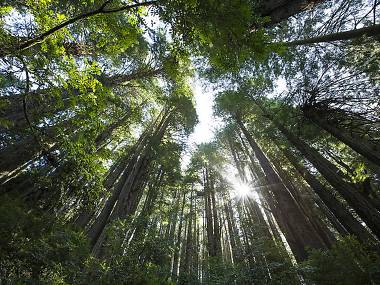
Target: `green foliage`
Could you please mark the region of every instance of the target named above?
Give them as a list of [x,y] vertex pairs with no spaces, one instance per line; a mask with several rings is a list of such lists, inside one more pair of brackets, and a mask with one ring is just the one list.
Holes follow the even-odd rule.
[[302,268],[308,281],[318,284],[343,284],[347,285],[362,284],[378,284],[380,281],[380,256],[369,249],[367,246],[360,243],[353,237],[347,237],[337,242],[330,251],[321,251],[315,250],[311,251],[309,259],[302,265]]
[[234,283],[236,277],[236,273],[234,268],[231,264],[227,264],[220,258],[222,257],[209,257],[207,261],[209,266],[205,273],[206,278],[205,279],[207,280],[205,280],[207,284],[225,284],[225,285],[229,284]]
[[[0,243],[0,281],[6,284],[120,284],[173,284],[166,277],[164,269],[161,265],[164,260],[169,258],[171,250],[168,242],[152,235],[146,240],[138,240],[128,248],[129,255],[123,255],[120,250],[121,232],[125,230],[125,223],[115,223],[109,232],[113,238],[109,243],[109,249],[112,249],[113,257],[108,260],[95,259],[90,254],[88,243],[84,233],[71,229],[66,225],[57,221],[55,217],[35,211],[26,211],[23,203],[4,198],[0,206],[0,224],[1,228]],[[143,252],[144,258],[143,265],[139,260]]]
[[[260,186],[265,186],[265,177],[237,128],[237,118],[252,132],[268,158],[276,157],[302,196],[307,185],[278,151],[282,148],[292,148],[256,103],[262,104],[273,116],[341,169],[345,179],[355,184],[371,202],[376,202],[379,182],[378,170],[343,143],[307,120],[304,111],[307,104],[318,104],[324,110],[337,109],[330,114],[334,124],[377,142],[379,138],[378,126],[378,72],[379,44],[375,41],[319,48],[300,47],[296,50],[281,43],[297,36],[307,37],[325,31],[343,30],[352,19],[360,19],[357,24],[369,24],[368,13],[362,18],[350,12],[361,8],[361,0],[341,1],[343,9],[334,10],[336,4],[326,4],[329,10],[297,16],[296,20],[274,28],[265,27],[272,19],[259,16],[261,9],[278,1],[234,0],[165,0],[143,7],[112,13],[92,15],[76,21],[76,17],[97,10],[104,3],[108,10],[143,2],[128,0],[83,0],[79,1],[41,0],[5,1],[0,9],[0,155],[5,157],[0,160],[0,284],[198,284],[300,284],[300,277],[313,284],[379,284],[379,257],[376,251],[350,237],[343,239],[327,251],[311,250],[309,259],[298,268],[292,263],[282,241],[273,239],[263,213],[261,222],[252,209],[241,210],[238,205],[228,212],[230,183],[223,171],[231,162],[228,151],[234,149],[233,158],[248,183],[249,171]],[[195,74],[216,83],[215,113],[228,123],[215,142],[198,145],[185,172],[182,163],[187,148],[185,141],[198,122],[192,84]],[[115,209],[130,202],[125,200],[133,196],[130,216],[114,219],[115,212],[110,213],[99,250],[91,253],[87,232],[113,193],[119,195]],[[207,238],[209,227],[217,240],[217,226],[223,239],[218,257],[209,257]],[[74,21],[21,50],[20,46],[70,19]],[[286,79],[289,92],[273,95],[278,79]],[[84,210],[91,210],[91,219],[85,226],[77,222]],[[230,247],[233,238],[240,248],[237,260]],[[180,274],[171,271],[178,256]],[[299,155],[299,162],[315,172],[308,162]],[[189,268],[183,269],[186,257],[191,259]],[[226,223],[229,215],[236,228]],[[270,203],[261,196],[263,208]],[[211,217],[205,217],[207,202]],[[334,14],[345,21],[334,22]],[[206,203],[205,194],[214,193]],[[272,141],[278,137],[279,148]],[[304,215],[309,215],[305,204]]]
[[0,279],[7,284],[65,284],[73,282],[78,276],[83,268],[83,264],[89,255],[87,241],[83,232],[76,232],[58,222],[52,216],[33,211],[26,211],[24,204],[4,198],[0,206],[1,219],[0,222],[1,227],[0,244],[1,274]]
[[368,74],[371,79],[376,82],[379,82],[380,79],[378,75],[378,72],[380,68],[379,56],[380,48],[379,43],[370,39],[366,39],[364,45],[362,38],[359,42],[355,42],[355,44],[348,47],[349,51],[350,51],[345,59],[344,64],[364,72]]
[[240,116],[240,117],[247,113],[250,108],[251,102],[250,100],[244,92],[240,92],[231,90],[227,90],[218,94],[215,101],[215,107],[216,114],[227,116],[231,116],[233,117]]
[[169,97],[166,99],[169,105],[175,108],[175,123],[179,128],[183,129],[185,134],[190,134],[198,121],[193,98],[193,93],[190,86],[187,82],[178,82],[171,88]]
[[189,48],[200,55],[206,55],[211,65],[222,69],[226,71],[231,70],[237,71],[242,64],[253,56],[259,60],[267,57],[273,49],[265,43],[269,42],[269,38],[264,29],[260,28],[252,30],[253,25],[258,27],[268,19],[263,19],[253,14],[253,6],[251,1],[230,0],[226,1],[182,1],[175,0],[171,1],[167,1],[164,6],[158,8],[158,13],[162,20],[169,23],[172,27],[171,33],[173,38],[179,46]]

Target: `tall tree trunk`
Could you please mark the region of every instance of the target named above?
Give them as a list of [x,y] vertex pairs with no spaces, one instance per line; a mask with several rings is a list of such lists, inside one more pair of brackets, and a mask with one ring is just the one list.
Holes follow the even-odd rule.
[[[254,250],[251,245],[250,242],[247,232],[248,230],[247,220],[245,216],[245,214],[242,203],[238,202],[237,207],[238,218],[240,222],[240,228],[242,232],[243,247],[245,252],[244,253],[244,258],[245,256],[247,266],[249,270],[248,272],[253,270],[255,267],[255,262],[253,254]],[[255,276],[250,275],[249,278],[253,278]]]
[[199,228],[198,217],[197,200],[196,195],[194,196],[193,213],[192,217],[193,221],[193,235],[192,239],[193,241],[191,245],[192,254],[191,259],[190,274],[195,277],[196,282],[200,281],[199,280],[199,276],[198,272],[199,266],[199,251],[200,247],[199,242]]
[[[282,150],[286,157],[305,180],[338,219],[348,233],[356,236],[360,240],[364,242],[373,241],[374,239],[369,233],[365,227],[355,218],[352,215],[346,207],[333,195],[329,189],[325,189],[327,188],[299,162],[297,160],[293,153],[289,150],[284,148]],[[340,230],[340,226],[335,226],[341,234],[345,235],[347,232]],[[331,222],[335,225],[334,221]]]
[[173,280],[177,280],[178,276],[179,260],[181,245],[181,241],[182,231],[184,216],[184,210],[186,199],[186,193],[183,193],[183,196],[181,210],[179,217],[179,223],[176,241],[174,252],[173,262],[172,277]]
[[230,238],[230,243],[233,255],[234,263],[241,263],[242,261],[242,247],[241,242],[238,231],[233,214],[232,208],[231,206],[231,202],[228,198],[228,201],[225,201],[224,206],[225,215],[226,217],[228,230]]
[[[147,131],[143,133],[135,147],[132,150],[133,155],[129,160],[128,164],[118,182],[115,186],[112,194],[107,201],[101,212],[88,232],[91,246],[94,247],[97,242],[100,243],[99,238],[108,222],[117,218],[124,218],[126,214],[130,214],[134,207],[136,206],[137,198],[140,194],[141,183],[143,182],[143,176],[147,174],[147,168],[151,160],[151,146],[159,144],[168,122],[165,122],[171,117],[164,112],[163,111],[158,117],[155,122],[148,127]],[[134,192],[131,196],[130,192]]]
[[288,242],[297,260],[303,260],[307,258],[306,247],[317,248],[326,248],[322,240],[305,217],[276,173],[267,158],[243,124],[240,118],[235,118],[237,122],[253,150],[265,174],[270,188],[277,201],[279,209],[274,209],[277,207],[272,205],[271,209],[276,215],[276,219]]
[[97,216],[95,221],[93,225],[89,228],[88,233],[89,240],[92,247],[95,245],[108,222],[109,218],[123,188],[123,184],[128,177],[129,172],[133,169],[134,165],[137,161],[138,157],[137,156],[138,151],[140,151],[143,146],[142,142],[140,142],[135,149],[136,150],[136,154],[132,156],[129,160],[127,167],[124,169],[123,173],[118,182],[113,189],[112,194],[107,200],[102,210],[98,216]]
[[279,176],[283,182],[285,186],[290,192],[300,208],[308,219],[311,224],[315,230],[323,240],[325,244],[330,247],[337,241],[332,233],[319,217],[316,211],[315,205],[314,201],[305,196],[300,193],[300,189],[295,186],[292,182],[291,179],[286,171],[284,171],[280,163],[275,159],[271,159],[272,162]]
[[[128,164],[128,160],[127,156],[131,153],[127,153],[129,154],[124,155],[111,167],[103,184],[105,189],[107,189],[107,192],[110,191]],[[73,224],[81,228],[85,228],[89,223],[91,219],[95,216],[96,212],[96,208],[89,208],[89,205],[85,205],[84,209],[81,209],[79,213],[73,222]],[[103,201],[101,201],[98,206],[103,204]]]
[[263,282],[270,279],[270,275],[268,266],[266,260],[266,256],[267,254],[263,246],[259,244],[264,240],[268,243],[273,241],[269,231],[265,222],[265,220],[263,225],[261,218],[262,218],[262,214],[257,204],[252,201],[249,197],[245,202],[246,215],[248,219],[248,223],[249,225],[248,230],[250,242],[254,247],[257,243],[259,245],[253,249],[252,255],[254,256],[255,261],[256,273],[256,277]]
[[302,113],[314,123],[338,139],[370,161],[379,166],[380,166],[380,145],[374,143],[370,141],[365,138],[358,135],[343,128],[338,127],[332,122],[323,118],[325,116],[320,112],[314,111],[310,108],[308,108]]
[[374,233],[378,237],[380,237],[380,214],[378,210],[358,192],[358,190],[349,183],[344,180],[341,172],[338,168],[325,158],[316,150],[294,135],[290,132],[281,124],[270,115],[266,111],[259,103],[258,105],[262,110],[265,116],[269,118],[288,140],[291,143],[306,157],[323,176],[334,188],[354,209],[367,225]]
[[259,8],[260,16],[265,17],[265,16],[270,17],[270,22],[265,25],[271,26],[279,23],[284,20],[286,20],[290,17],[295,15],[301,12],[312,9],[318,4],[325,1],[323,0],[269,0],[265,1],[260,1],[261,5]]
[[204,196],[205,198],[205,209],[206,221],[207,241],[207,247],[209,254],[209,256],[213,257],[216,256],[214,241],[215,241],[214,236],[213,222],[212,215],[212,210],[210,193],[211,192],[207,191]]
[[148,67],[150,68],[142,68],[135,70],[129,74],[119,74],[108,77],[104,76],[99,78],[99,80],[102,84],[104,86],[110,88],[114,88],[112,87],[123,85],[130,81],[137,80],[146,79],[158,76],[164,72],[164,68],[162,67],[154,68]]
[[351,40],[359,38],[365,36],[376,37],[380,35],[380,24],[353,30],[341,32],[325,35],[300,40],[284,43],[288,46],[296,46],[313,44],[320,43],[325,43],[337,41]]
[[153,154],[156,148],[160,143],[168,127],[171,120],[172,114],[172,110],[168,109],[163,113],[162,118],[159,123],[154,133],[149,140],[149,142],[145,148],[142,163],[139,169],[135,166],[134,172],[136,176],[130,174],[130,180],[127,180],[124,186],[123,186],[125,190],[121,193],[117,203],[114,210],[113,218],[124,218],[128,216],[133,214],[137,206],[136,202],[138,197],[141,193],[141,188],[137,186],[142,180],[147,173],[147,168],[152,159]]
[[214,231],[213,234],[214,243],[213,241],[214,248],[214,251],[217,256],[220,256],[222,252],[221,243],[221,230],[219,222],[218,214],[217,203],[215,196],[214,181],[211,181],[212,186],[210,195],[211,197],[212,208],[213,228]]
[[[185,250],[185,256],[183,262],[182,264],[181,262],[182,273],[185,273],[189,275],[191,274],[191,260],[193,252],[193,239],[192,241],[193,236],[192,232],[193,224],[193,196],[193,191],[192,189],[190,196],[190,208],[189,213],[187,217],[188,222],[187,225],[187,232]],[[182,279],[182,285],[183,283],[184,279],[183,281]]]
[[238,155],[235,147],[234,147],[232,138],[228,137],[230,138],[227,138],[227,142],[231,152],[234,162],[239,174],[241,181],[245,182],[246,180],[244,168]]
[[151,180],[148,184],[148,188],[144,204],[141,211],[136,219],[137,222],[132,240],[140,240],[144,238],[144,234],[148,227],[148,221],[153,212],[155,203],[157,200],[164,174],[162,167],[159,167],[156,175]]

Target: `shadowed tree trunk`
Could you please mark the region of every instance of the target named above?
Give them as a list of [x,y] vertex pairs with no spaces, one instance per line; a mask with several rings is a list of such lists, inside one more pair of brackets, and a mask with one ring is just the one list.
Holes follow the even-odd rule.
[[244,134],[256,156],[266,176],[267,181],[272,193],[276,198],[278,204],[276,206],[272,204],[271,209],[276,215],[276,219],[288,242],[297,260],[303,260],[307,258],[306,247],[317,248],[326,248],[326,247],[322,240],[305,217],[278,176],[272,167],[269,161],[252,137],[240,119],[241,118],[236,118],[237,123]]
[[148,227],[148,222],[151,215],[155,207],[162,182],[164,176],[164,172],[161,165],[158,167],[156,175],[148,183],[148,189],[144,203],[144,204],[136,220],[136,227],[135,227],[132,240],[138,241],[144,238],[144,235]]
[[265,1],[260,1],[261,5],[259,8],[260,16],[265,17],[265,16],[270,17],[270,22],[265,25],[269,26],[274,25],[279,23],[284,20],[301,12],[312,9],[318,4],[323,2],[326,0],[267,0]]
[[[113,186],[116,182],[127,165],[128,163],[128,158],[124,154],[110,169],[105,180],[103,184],[105,189],[107,189],[107,192],[110,191]],[[73,224],[81,228],[85,228],[89,223],[96,213],[96,209],[97,207],[92,208],[94,209],[88,208],[90,206],[86,204],[86,208],[82,209],[73,222]],[[104,202],[104,197],[103,197],[100,202],[98,206],[103,204]],[[127,155],[130,154],[129,151]]]
[[334,188],[334,189],[340,193],[355,210],[377,236],[380,237],[380,214],[375,207],[359,193],[357,189],[347,182],[342,179],[341,171],[332,164],[315,150],[299,139],[292,134],[282,126],[278,126],[281,131],[296,148],[312,163],[325,178]]
[[118,182],[115,186],[112,195],[108,199],[103,209],[89,230],[88,235],[93,248],[97,242],[97,248],[100,248],[102,242],[99,238],[105,227],[109,222],[118,218],[124,218],[133,213],[136,208],[141,195],[143,179],[148,175],[148,168],[152,158],[152,152],[153,148],[159,145],[171,118],[171,110],[168,109],[157,118],[156,122],[151,125],[146,133],[142,135],[134,150],[132,157],[129,160],[128,164]]
[[139,152],[140,152],[144,145],[146,139],[144,136],[137,144],[134,149],[135,153],[128,161],[128,163],[121,176],[118,182],[114,187],[111,195],[107,200],[102,210],[98,216],[97,216],[95,221],[88,231],[88,238],[89,236],[91,246],[93,247],[97,241],[107,223],[109,218],[122,190],[123,183],[128,177],[129,172],[133,169],[134,165],[137,161]]
[[338,139],[370,161],[379,166],[380,166],[380,145],[374,143],[368,140],[364,137],[358,135],[343,128],[336,126],[331,120],[327,120],[323,117],[330,111],[328,110],[322,113],[321,111],[313,110],[313,108],[308,108],[303,111],[304,116],[311,120],[315,124],[329,133]]
[[[181,261],[181,267],[180,271],[182,274],[185,273],[190,276],[191,272],[191,268],[192,264],[191,263],[193,251],[193,242],[194,244],[192,231],[193,229],[193,214],[194,216],[193,207],[193,191],[192,189],[190,196],[190,208],[187,217],[188,222],[187,223],[187,232],[186,239],[184,247],[185,253],[184,258],[182,263]],[[184,284],[184,280],[181,280],[180,284]]]
[[300,208],[304,213],[315,230],[323,240],[326,245],[330,248],[336,241],[336,240],[332,233],[319,217],[318,217],[313,200],[309,199],[309,197],[304,197],[297,187],[292,183],[291,179],[286,171],[284,171],[280,163],[274,159],[271,160],[279,176],[283,182],[285,186],[290,192]]
[[309,38],[294,41],[285,43],[288,46],[296,46],[314,44],[321,43],[325,43],[337,41],[351,40],[366,36],[372,37],[376,37],[380,35],[380,24],[374,25],[368,27],[347,31],[341,32],[325,35]]
[[274,124],[288,140],[295,147],[303,154],[305,158],[311,162],[314,166],[334,188],[354,209],[367,225],[374,233],[378,237],[380,237],[380,213],[366,198],[361,195],[357,189],[343,179],[342,172],[337,167],[324,157],[315,149],[311,147],[299,138],[294,135],[268,113],[261,105],[262,104],[255,102],[261,109],[266,117],[270,119]]
[[[299,173],[327,206],[337,218],[347,232],[340,230],[340,226],[336,226],[336,227],[340,233],[344,235],[348,233],[356,236],[360,240],[364,242],[372,241],[374,240],[365,227],[355,218],[352,215],[349,211],[331,192],[332,191],[328,189],[298,161],[294,155],[289,149],[283,148],[282,150],[284,154],[291,163]],[[334,224],[334,221],[331,222]]]
[[208,192],[204,194],[205,200],[205,209],[206,221],[207,241],[207,246],[209,254],[209,256],[213,256],[212,257],[216,256],[215,247],[214,242],[215,242],[213,234],[214,233],[212,217],[212,213],[211,198],[209,194],[209,192]]
[[241,263],[243,258],[242,253],[242,246],[238,229],[235,220],[235,216],[234,218],[231,202],[229,199],[225,201],[224,208],[229,233],[230,237],[231,248],[232,250],[234,261],[236,263]]

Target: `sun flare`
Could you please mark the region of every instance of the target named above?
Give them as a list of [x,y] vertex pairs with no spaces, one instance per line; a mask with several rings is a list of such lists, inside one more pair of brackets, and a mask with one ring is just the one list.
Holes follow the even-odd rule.
[[244,197],[244,196],[248,196],[249,192],[250,194],[250,189],[248,185],[242,184],[236,189],[238,195]]
[[248,197],[251,191],[250,186],[246,184],[239,183],[234,185],[234,191],[236,196],[240,198]]

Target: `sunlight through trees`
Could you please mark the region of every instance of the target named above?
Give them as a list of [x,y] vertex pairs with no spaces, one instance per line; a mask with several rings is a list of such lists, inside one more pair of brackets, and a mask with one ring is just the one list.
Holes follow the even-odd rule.
[[378,0],[81,0],[4,0],[0,5],[0,284],[161,284],[326,285],[380,285],[380,9]]

